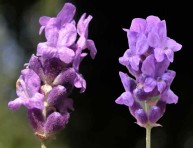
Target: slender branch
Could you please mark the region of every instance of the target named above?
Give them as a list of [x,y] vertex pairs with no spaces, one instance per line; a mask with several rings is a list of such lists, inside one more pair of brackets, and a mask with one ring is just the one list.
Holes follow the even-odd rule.
[[146,148],[151,148],[151,128],[148,124],[146,127]]

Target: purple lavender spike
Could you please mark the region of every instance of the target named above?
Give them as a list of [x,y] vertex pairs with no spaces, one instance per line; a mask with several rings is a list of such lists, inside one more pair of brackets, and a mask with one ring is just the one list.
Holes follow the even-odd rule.
[[56,17],[52,17],[44,16],[40,17],[39,22],[41,26],[39,31],[40,35],[44,30],[46,41],[38,44],[36,54],[32,55],[26,68],[21,71],[21,75],[16,83],[17,87],[17,94],[18,98],[8,103],[8,107],[13,110],[17,109],[23,104],[28,110],[28,118],[37,136],[43,141],[53,136],[66,126],[70,117],[70,111],[74,110],[73,105],[73,100],[68,98],[74,88],[79,88],[81,92],[84,92],[86,88],[86,81],[83,76],[79,71],[81,61],[88,55],[83,51],[87,49],[90,51],[91,58],[94,58],[97,52],[94,41],[88,38],[88,27],[92,18],[91,14],[86,17],[86,13],[82,15],[77,25],[74,19],[76,8],[72,3],[66,3]]
[[170,86],[172,82],[175,77],[175,71],[168,70],[169,65],[174,59],[174,52],[179,51],[183,46],[167,36],[166,22],[161,20],[155,16],[150,16],[145,19],[139,18],[134,18],[131,24],[130,29],[124,29],[127,33],[129,48],[125,52],[123,56],[119,58],[120,64],[126,66],[130,73],[136,79],[132,79],[133,85],[131,90],[131,80],[126,74],[120,73],[121,78],[125,91],[121,96],[117,98],[116,103],[128,106],[132,115],[136,118],[138,124],[144,127],[148,126],[153,127],[156,123],[163,115],[165,111],[165,104],[177,103],[178,97],[170,90]]

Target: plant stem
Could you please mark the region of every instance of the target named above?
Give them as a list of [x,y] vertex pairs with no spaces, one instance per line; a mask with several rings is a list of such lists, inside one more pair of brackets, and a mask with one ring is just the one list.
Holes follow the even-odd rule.
[[44,142],[41,142],[41,148],[47,148]]
[[148,124],[146,127],[146,148],[151,148],[151,128]]

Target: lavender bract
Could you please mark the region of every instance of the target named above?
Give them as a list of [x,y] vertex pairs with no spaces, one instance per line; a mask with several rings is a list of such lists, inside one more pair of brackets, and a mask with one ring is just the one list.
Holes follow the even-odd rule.
[[126,66],[129,71],[134,77],[136,79],[133,79],[126,74],[122,72],[119,73],[122,83],[124,87],[125,91],[121,96],[116,99],[116,103],[128,106],[131,113],[136,119],[138,124],[143,127],[145,127],[148,125],[152,127],[157,125],[156,123],[163,115],[165,111],[166,104],[177,103],[178,97],[174,94],[170,88],[170,86],[176,74],[175,71],[169,70],[168,69],[170,63],[173,62],[174,56],[174,52],[179,51],[183,46],[167,36],[166,22],[161,20],[155,16],[150,16],[145,19],[137,18],[132,21],[130,29],[124,29],[127,33],[129,48],[119,60],[122,65]]
[[18,80],[16,85],[18,98],[13,101],[10,101],[8,105],[10,109],[15,110],[19,108],[22,105],[26,106],[28,110],[28,116],[35,133],[40,139],[44,140],[51,137],[60,130],[65,127],[68,122],[70,115],[69,110],[74,110],[73,105],[73,101],[68,97],[74,87],[82,89],[81,92],[84,92],[86,88],[86,82],[83,77],[79,72],[79,66],[83,58],[88,55],[84,51],[86,48],[90,50],[90,54],[93,60],[97,52],[95,45],[93,40],[88,39],[88,27],[90,22],[93,17],[89,15],[87,18],[85,13],[83,14],[78,22],[77,27],[75,21],[73,18],[75,14],[76,10],[75,6],[70,3],[66,3],[62,9],[56,17],[49,17],[45,16],[41,17],[39,21],[41,25],[40,34],[45,31],[46,42],[39,43],[37,47],[37,51],[36,55],[32,55],[30,60],[25,69],[21,71],[21,75]]

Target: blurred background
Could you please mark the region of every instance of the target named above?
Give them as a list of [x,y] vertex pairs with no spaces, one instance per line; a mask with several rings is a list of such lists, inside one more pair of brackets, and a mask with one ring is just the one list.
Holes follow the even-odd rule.
[[177,75],[172,85],[172,89],[179,97],[179,102],[175,105],[168,105],[165,115],[161,118],[159,122],[163,127],[154,128],[152,132],[152,148],[193,148],[193,97],[191,96],[193,88],[193,71],[192,73],[193,55],[192,36],[193,32],[191,28],[193,26],[191,12],[192,10],[187,8],[189,4],[184,1],[176,2],[171,4],[160,1],[156,1],[152,2],[148,1],[128,1],[124,0],[114,1],[84,0],[16,0],[0,0],[0,148],[40,148],[40,141],[35,137],[27,119],[26,109],[23,107],[19,110],[15,112],[8,110],[7,105],[8,101],[12,100],[16,97],[15,88],[15,83],[24,64],[27,63],[32,53],[35,53],[38,42],[42,42],[45,40],[43,35],[39,36],[38,34],[40,26],[38,22],[40,15],[55,16],[63,6],[65,2],[71,2],[76,5],[77,11],[75,19],[78,20],[82,13],[86,12],[94,17],[90,25],[89,32],[89,37],[94,40],[98,50],[95,61],[89,57],[85,58],[80,67],[82,73],[87,81],[87,91],[83,94],[79,94],[79,90],[75,90],[71,96],[74,100],[75,111],[71,113],[70,122],[64,130],[57,135],[57,139],[51,142],[48,148],[145,148],[145,130],[134,123],[135,119],[130,114],[126,106],[115,105],[114,101],[124,90],[118,74],[119,71],[127,72],[126,68],[119,64],[118,59],[125,51],[128,48],[126,34],[121,28],[129,28],[132,19],[138,17],[145,18],[149,15],[156,15],[167,21],[168,36],[174,39],[183,45],[183,49],[179,52],[175,54],[175,62],[171,64],[170,69],[175,70]]

